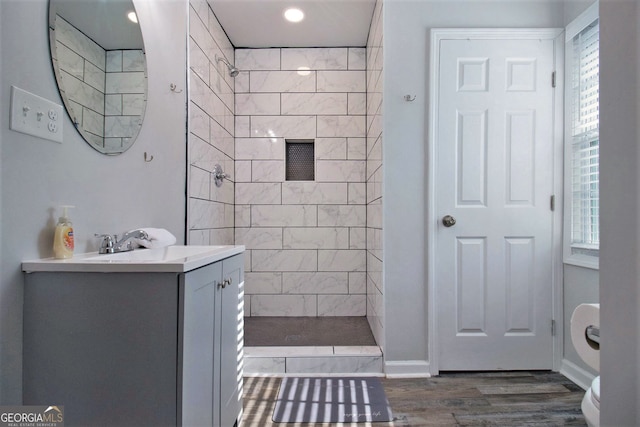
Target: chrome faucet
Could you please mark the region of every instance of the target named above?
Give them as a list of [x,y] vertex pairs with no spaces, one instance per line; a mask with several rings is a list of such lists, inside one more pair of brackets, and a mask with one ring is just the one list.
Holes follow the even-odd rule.
[[95,234],[96,237],[103,238],[99,250],[99,254],[108,254],[133,250],[133,247],[131,243],[131,239],[148,239],[148,234],[142,230],[133,230],[123,234],[122,238],[118,241],[117,235],[101,234]]

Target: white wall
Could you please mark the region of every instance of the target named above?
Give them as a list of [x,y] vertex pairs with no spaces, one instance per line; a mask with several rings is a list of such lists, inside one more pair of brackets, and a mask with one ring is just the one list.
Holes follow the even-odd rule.
[[601,142],[600,161],[601,226],[600,291],[602,344],[601,349],[601,426],[640,426],[640,172],[638,166],[640,159],[640,133],[638,126],[640,114],[640,5],[637,0],[600,0],[600,128]]
[[[47,0],[2,0],[0,4],[1,47],[0,86],[0,104],[2,108],[0,134],[1,227],[0,314],[0,404],[21,404],[22,350],[22,285],[21,260],[52,256],[52,234],[59,212],[52,209],[61,204],[72,204],[77,207],[71,213],[75,229],[76,251],[80,253],[98,249],[93,233],[119,233],[131,228],[149,226],[168,228],[183,243],[185,234],[186,130],[185,91],[177,95],[168,89],[171,82],[184,89],[186,78],[186,4],[185,0],[135,1],[145,41],[148,65],[149,93],[145,121],[135,145],[123,155],[110,157],[100,154],[81,139],[65,114],[64,121],[64,141],[61,145],[9,130],[9,112],[10,86],[14,85],[61,104],[49,57]],[[144,151],[155,157],[151,163],[144,163]]]
[[[543,1],[506,0],[502,1],[469,1],[455,0],[427,1],[387,0],[384,7],[384,115],[383,120],[385,143],[383,147],[384,171],[383,198],[385,317],[385,356],[387,372],[428,372],[427,348],[426,241],[428,228],[426,223],[426,145],[428,106],[429,28],[461,27],[563,27],[563,10],[561,3],[553,0]],[[417,95],[414,102],[404,102],[404,94]]]

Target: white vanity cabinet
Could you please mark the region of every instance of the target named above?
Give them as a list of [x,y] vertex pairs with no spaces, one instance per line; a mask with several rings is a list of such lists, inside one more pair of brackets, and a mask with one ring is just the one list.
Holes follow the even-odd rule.
[[138,272],[28,271],[25,275],[24,311],[23,404],[28,405],[64,405],[66,426],[210,426],[231,427],[238,423],[241,410],[243,323],[243,256],[241,252],[185,272]]

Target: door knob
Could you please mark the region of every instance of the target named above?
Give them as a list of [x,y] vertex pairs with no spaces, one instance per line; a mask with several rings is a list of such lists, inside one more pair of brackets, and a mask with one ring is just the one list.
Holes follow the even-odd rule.
[[456,219],[450,215],[447,215],[443,217],[442,222],[445,227],[450,227],[456,224]]

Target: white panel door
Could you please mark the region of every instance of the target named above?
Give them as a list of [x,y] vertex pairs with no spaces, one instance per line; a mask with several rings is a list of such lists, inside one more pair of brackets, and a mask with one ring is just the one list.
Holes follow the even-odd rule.
[[[549,204],[553,189],[553,90],[551,86],[551,74],[553,70],[553,40],[441,40],[439,60],[436,184],[436,212],[438,216],[436,243],[436,294],[438,310],[439,370],[552,369],[552,213]],[[444,224],[447,214],[455,219],[455,225]]]

